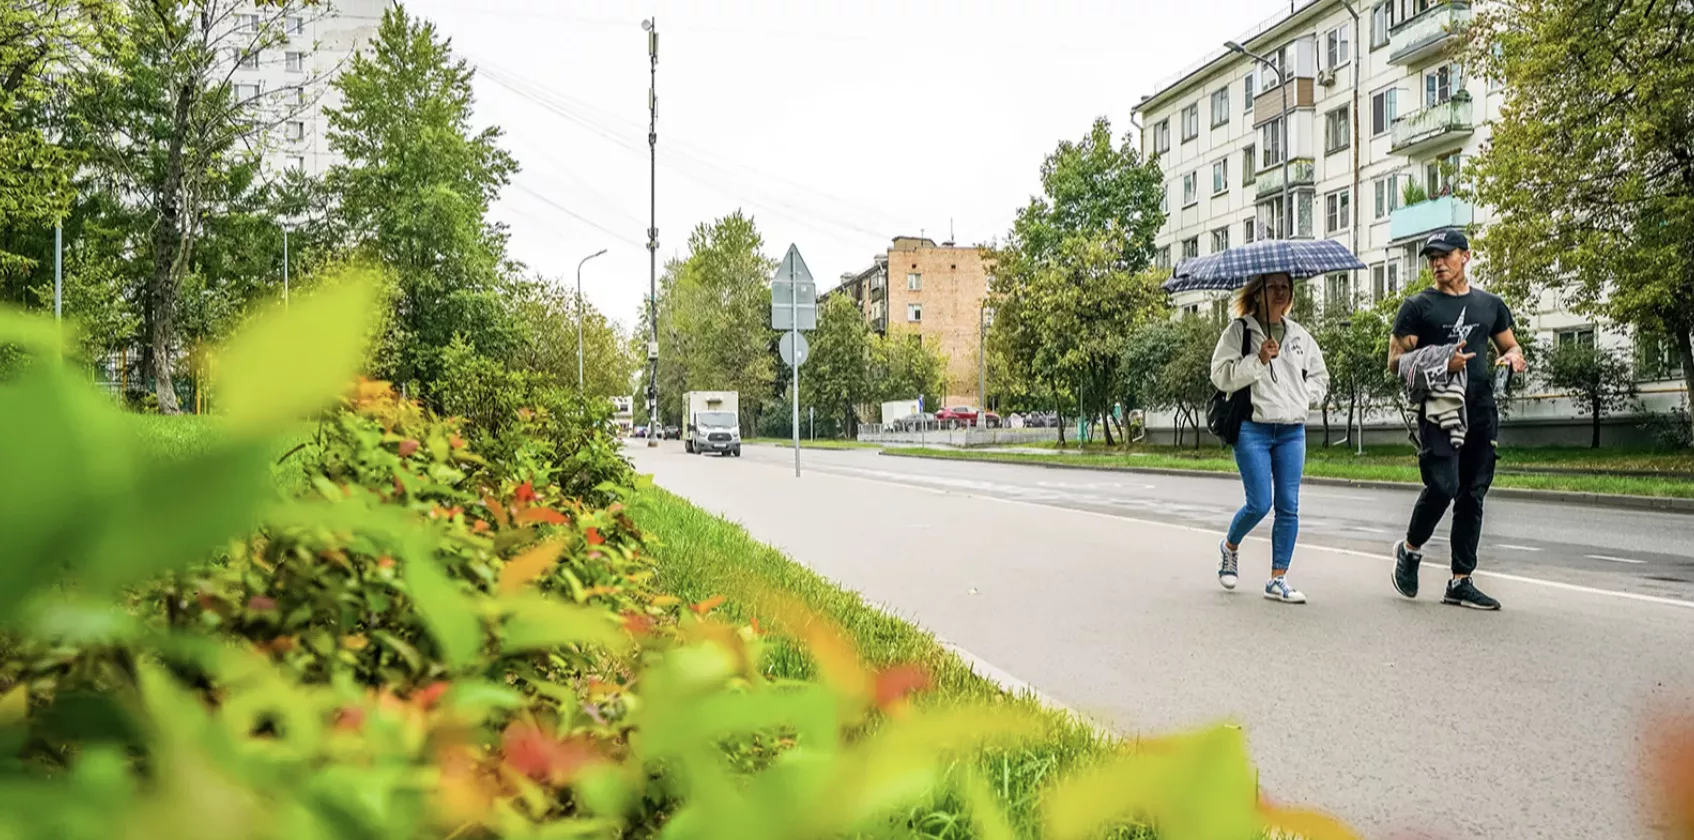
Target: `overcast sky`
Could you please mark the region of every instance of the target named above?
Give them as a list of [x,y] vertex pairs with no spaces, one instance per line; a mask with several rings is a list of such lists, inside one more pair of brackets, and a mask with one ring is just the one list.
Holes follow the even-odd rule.
[[952,225],[958,243],[982,243],[1003,235],[1017,211],[1038,188],[1039,163],[1061,138],[1080,138],[1096,116],[1107,115],[1120,135],[1130,128],[1131,107],[1162,80],[1202,58],[1226,40],[1287,8],[1285,0],[1029,0],[408,0],[408,8],[435,21],[479,72],[478,119],[504,128],[506,147],[523,166],[494,213],[512,227],[512,254],[538,272],[573,284],[578,260],[604,247],[610,250],[583,270],[585,294],[613,317],[632,325],[648,287],[647,55],[640,21],[656,14],[660,40],[658,213],[660,263],[683,252],[693,227],[740,208],[754,216],[772,257],[797,243],[821,289],[834,286],[842,272],[863,270],[895,235],[924,233],[942,242]]

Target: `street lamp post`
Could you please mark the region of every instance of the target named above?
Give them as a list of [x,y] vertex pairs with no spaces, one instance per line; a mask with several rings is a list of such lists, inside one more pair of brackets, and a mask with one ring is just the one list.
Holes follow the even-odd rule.
[[585,395],[583,325],[585,308],[583,303],[582,280],[582,267],[587,261],[607,253],[605,248],[582,259],[579,263],[577,270],[576,298],[577,318],[577,340],[579,399]]
[[1288,78],[1284,68],[1278,64],[1274,64],[1264,57],[1248,50],[1237,42],[1229,41],[1225,43],[1227,49],[1246,56],[1275,72],[1281,89],[1282,109],[1280,119],[1282,136],[1278,139],[1282,160],[1282,191],[1280,200],[1284,213],[1284,223],[1278,227],[1277,233],[1283,238],[1292,238],[1294,209],[1290,204],[1289,160],[1291,156],[1291,127],[1289,123]]
[[986,391],[986,329],[991,321],[992,313],[985,299],[979,306],[979,396],[980,400],[979,415],[979,425],[986,425],[984,416],[988,410],[988,403]]
[[658,349],[659,331],[656,307],[656,254],[658,246],[658,229],[656,223],[656,70],[658,58],[658,36],[655,17],[644,20],[641,27],[647,32],[650,63],[650,89],[649,94],[650,128],[648,137],[650,150],[650,222],[647,247],[650,255],[650,279],[649,316],[651,331],[649,346],[649,426],[648,447],[655,447],[659,444],[651,429],[663,429],[659,419],[658,384]]

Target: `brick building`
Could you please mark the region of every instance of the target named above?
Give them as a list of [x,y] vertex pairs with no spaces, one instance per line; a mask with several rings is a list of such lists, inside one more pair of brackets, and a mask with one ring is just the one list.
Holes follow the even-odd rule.
[[938,351],[946,359],[946,405],[982,405],[978,381],[981,340],[982,307],[987,294],[987,278],[982,249],[976,246],[958,246],[951,242],[938,244],[928,237],[896,237],[886,252],[875,257],[871,266],[859,272],[842,274],[840,285],[829,293],[851,296],[876,332],[885,335],[892,331],[916,336],[918,340]]

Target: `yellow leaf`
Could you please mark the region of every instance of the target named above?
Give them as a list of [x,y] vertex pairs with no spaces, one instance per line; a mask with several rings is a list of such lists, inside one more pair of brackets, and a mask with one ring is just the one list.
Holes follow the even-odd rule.
[[28,711],[27,684],[19,683],[4,695],[0,697],[0,726],[9,726],[27,719]]
[[242,430],[277,429],[329,404],[353,382],[361,367],[375,306],[375,284],[369,270],[348,270],[327,281],[322,291],[293,301],[288,307],[274,306],[225,346],[215,369],[215,387],[231,421]]
[[1264,828],[1268,831],[1274,831],[1308,840],[1360,840],[1360,836],[1332,817],[1318,812],[1301,809],[1283,809],[1262,804],[1260,811]]
[[656,607],[667,607],[677,605],[681,603],[681,599],[670,595],[661,595],[651,598],[651,604]]
[[1049,791],[1042,802],[1048,830],[1042,836],[1058,840],[1092,837],[1106,824],[1135,818],[1157,823],[1161,840],[1202,840],[1210,837],[1251,837],[1257,820],[1254,781],[1241,730],[1231,726],[1220,726],[1194,733],[1158,740],[1151,749],[1143,749],[1085,768]]
[[555,540],[542,543],[528,549],[511,560],[502,568],[499,581],[499,592],[504,595],[517,592],[546,573],[558,560],[564,549],[564,542]]
[[985,840],[1015,840],[1016,835],[1004,812],[994,798],[990,788],[974,768],[967,767],[962,785],[962,794],[969,807],[970,817],[976,829],[976,836]]

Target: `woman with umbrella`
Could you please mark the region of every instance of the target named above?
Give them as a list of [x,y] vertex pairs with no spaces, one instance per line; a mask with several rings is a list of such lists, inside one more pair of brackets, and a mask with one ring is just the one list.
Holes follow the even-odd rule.
[[1286,581],[1298,535],[1299,493],[1305,455],[1305,428],[1312,404],[1324,395],[1329,377],[1320,347],[1305,329],[1288,317],[1294,302],[1294,281],[1330,272],[1365,267],[1349,250],[1331,240],[1303,241],[1272,240],[1257,242],[1184,264],[1166,288],[1172,291],[1199,289],[1236,289],[1235,316],[1218,340],[1212,361],[1211,381],[1222,392],[1232,394],[1248,388],[1252,412],[1244,416],[1233,448],[1246,497],[1219,546],[1218,580],[1226,590],[1238,584],[1240,544],[1273,508],[1271,573],[1263,592],[1267,599],[1285,603],[1306,603],[1306,596]]

